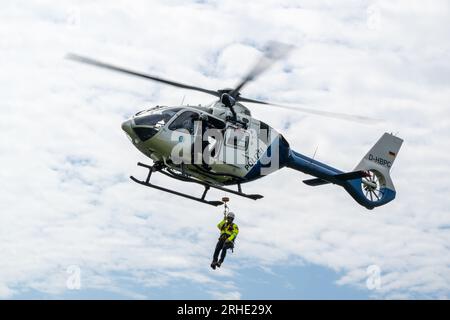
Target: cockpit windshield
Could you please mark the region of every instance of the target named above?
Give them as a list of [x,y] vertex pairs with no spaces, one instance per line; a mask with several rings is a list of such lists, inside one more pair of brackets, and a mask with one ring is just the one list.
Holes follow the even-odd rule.
[[135,125],[133,129],[138,136],[141,141],[145,141],[149,139],[155,135],[177,112],[181,110],[181,108],[169,108],[167,109],[150,111],[150,113],[146,112],[142,114],[135,117],[134,122]]
[[150,114],[139,116],[134,119],[135,124],[137,125],[150,126],[158,129],[164,126],[177,112],[181,110],[181,108],[169,108],[171,109],[167,109],[160,111],[155,111]]

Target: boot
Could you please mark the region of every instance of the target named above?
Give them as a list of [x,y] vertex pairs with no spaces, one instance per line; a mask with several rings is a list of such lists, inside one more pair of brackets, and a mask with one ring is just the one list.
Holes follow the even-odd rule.
[[210,266],[211,266],[212,269],[215,270],[217,265],[217,261],[215,261],[213,260]]
[[222,263],[223,263],[223,260],[219,260],[216,264],[217,267],[220,268]]

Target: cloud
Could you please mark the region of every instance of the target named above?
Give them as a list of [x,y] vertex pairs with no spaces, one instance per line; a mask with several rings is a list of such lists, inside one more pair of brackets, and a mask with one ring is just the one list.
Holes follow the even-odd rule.
[[241,299],[241,294],[237,291],[232,291],[228,292],[211,292],[211,296],[212,295],[214,299],[225,300],[237,300]]
[[[241,298],[239,284],[233,283],[233,276],[246,268],[309,263],[325,266],[342,275],[337,284],[366,290],[367,266],[375,264],[381,268],[382,287],[370,294],[378,298],[439,298],[448,296],[450,287],[449,214],[449,135],[449,32],[447,27],[450,7],[442,0],[425,7],[421,2],[401,1],[330,2],[306,1],[301,4],[289,1],[230,2],[133,2],[61,3],[45,1],[7,4],[1,11],[0,42],[1,129],[0,250],[0,297],[9,298],[32,289],[55,297],[66,292],[67,266],[78,265],[82,271],[82,288],[120,292],[123,278],[150,291],[155,288],[170,288],[186,282],[199,288],[213,284],[218,291],[205,290],[212,298]],[[213,89],[236,85],[240,75],[249,69],[262,44],[275,39],[297,45],[288,60],[279,63],[245,89],[246,96],[386,119],[382,125],[370,126],[291,113],[262,106],[251,106],[253,115],[280,130],[295,150],[311,156],[318,146],[316,158],[344,170],[351,170],[384,130],[396,132],[406,140],[391,173],[398,192],[396,201],[370,212],[356,204],[344,191],[334,186],[311,188],[300,182],[307,176],[285,169],[243,187],[245,191],[263,193],[265,198],[256,202],[233,198],[231,204],[241,229],[235,253],[220,272],[209,270],[209,261],[216,239],[215,226],[222,212],[133,184],[127,176],[144,174],[134,163],[149,161],[132,147],[120,129],[121,122],[135,112],[157,104],[178,105],[184,94],[190,104],[207,103],[211,98],[75,64],[62,58],[68,52],[76,52],[148,72]],[[157,176],[155,181],[182,188],[181,184]]]

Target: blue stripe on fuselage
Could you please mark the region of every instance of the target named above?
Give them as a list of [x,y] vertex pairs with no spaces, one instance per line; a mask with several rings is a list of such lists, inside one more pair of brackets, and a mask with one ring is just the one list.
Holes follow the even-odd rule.
[[[290,151],[289,145],[282,135],[278,134],[278,135],[267,149],[263,155],[259,158],[255,164],[245,176],[244,178],[247,182],[255,180],[271,173],[287,165]],[[275,168],[271,168],[272,163],[271,160],[273,157],[272,150],[275,149],[278,151],[278,164]],[[263,168],[267,168],[267,173],[263,175],[260,170]]]

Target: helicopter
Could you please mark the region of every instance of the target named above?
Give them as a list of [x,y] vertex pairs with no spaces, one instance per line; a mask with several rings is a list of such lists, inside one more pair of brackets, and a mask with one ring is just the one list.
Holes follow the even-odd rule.
[[[210,104],[201,105],[157,106],[140,111],[122,123],[121,127],[133,145],[141,152],[153,161],[151,166],[138,161],[137,165],[148,170],[146,178],[142,180],[130,176],[131,180],[142,185],[213,206],[223,205],[223,201],[207,200],[206,195],[211,188],[254,200],[262,199],[264,195],[244,193],[241,185],[261,178],[284,167],[300,171],[314,177],[302,181],[309,186],[319,186],[327,184],[335,184],[344,188],[356,202],[369,210],[394,200],[396,191],[390,175],[390,170],[404,140],[390,133],[384,133],[360,161],[353,171],[345,172],[293,150],[282,134],[264,122],[253,117],[249,108],[242,103],[249,103],[269,106],[347,120],[369,122],[375,120],[361,116],[288,106],[243,97],[240,92],[250,82],[254,80],[264,72],[276,61],[285,57],[293,47],[278,43],[271,43],[264,48],[262,56],[257,62],[235,87],[217,90],[212,90],[182,83],[135,71],[76,54],[68,54],[66,58],[82,63],[180,88],[202,92],[213,96],[217,99]],[[157,185],[150,181],[153,173],[158,173],[184,182],[202,185],[204,189],[201,196],[196,196]],[[237,190],[231,186],[237,186]]]

